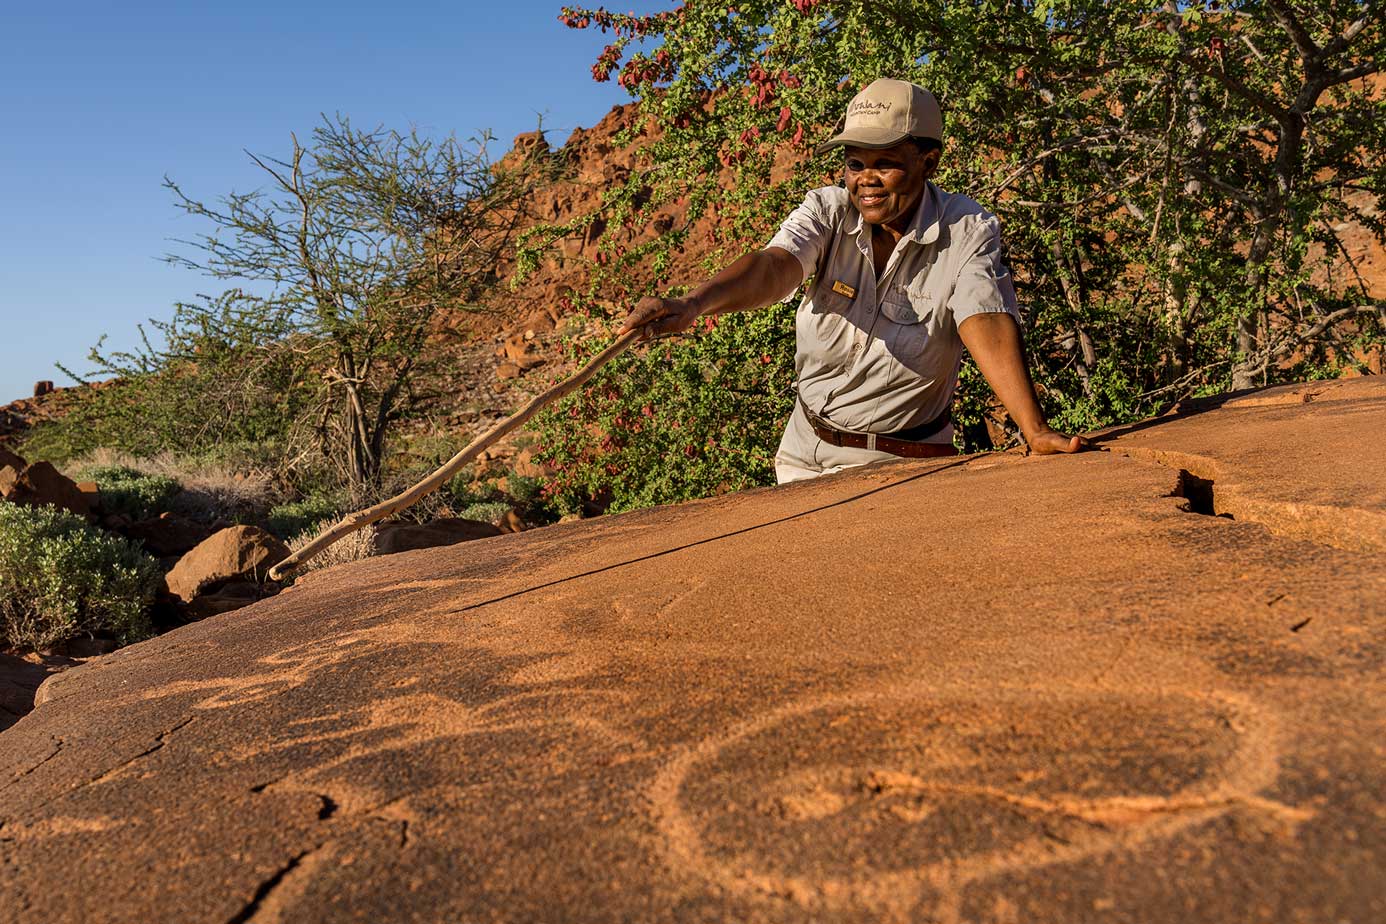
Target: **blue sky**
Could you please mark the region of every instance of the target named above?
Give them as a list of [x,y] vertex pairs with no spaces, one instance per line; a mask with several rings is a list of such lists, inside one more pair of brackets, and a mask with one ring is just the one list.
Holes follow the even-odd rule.
[[[0,403],[26,396],[39,378],[71,385],[54,361],[85,372],[87,350],[105,333],[112,348],[136,343],[136,324],[149,317],[167,318],[172,302],[215,290],[216,282],[159,261],[177,238],[194,236],[201,227],[177,211],[160,182],[169,174],[193,197],[208,198],[260,185],[243,150],[276,155],[286,152],[292,130],[304,137],[324,113],[343,113],[359,126],[418,127],[429,135],[469,137],[489,128],[498,139],[497,157],[517,133],[534,129],[541,115],[552,142],[560,143],[574,126],[590,126],[625,96],[617,85],[593,83],[588,69],[606,40],[599,32],[567,30],[556,19],[563,0],[512,0],[501,4],[399,0],[393,3],[237,0],[236,4],[74,1],[61,5],[0,3]],[[669,3],[642,0],[635,10],[664,9]]]

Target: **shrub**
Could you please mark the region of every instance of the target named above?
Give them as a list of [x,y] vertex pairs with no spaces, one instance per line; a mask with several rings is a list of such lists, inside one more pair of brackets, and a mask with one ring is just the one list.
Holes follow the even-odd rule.
[[192,455],[164,452],[140,458],[118,448],[100,447],[87,452],[67,467],[79,479],[101,469],[127,469],[142,476],[170,479],[180,486],[163,509],[203,523],[264,521],[267,513],[281,498],[281,490],[271,472],[275,471],[272,461],[253,451],[258,448],[232,443]]
[[[690,499],[774,482],[773,453],[793,404],[792,388],[794,335],[791,308],[781,307],[702,320],[691,337],[619,356],[586,386],[537,419],[541,442],[535,458],[554,466],[555,474],[544,491],[560,513],[576,511],[586,499],[609,495],[611,512]],[[606,344],[596,335],[581,340],[580,350],[594,352]]]
[[511,509],[511,505],[502,501],[492,501],[488,502],[475,503],[461,509],[457,514],[460,518],[498,525],[500,521]]
[[128,540],[93,529],[83,519],[50,506],[35,507],[0,502],[0,641],[15,647],[42,649],[83,634],[108,633],[124,644],[153,634],[147,611],[160,585],[161,573],[157,562]]
[[[296,572],[301,574],[348,562],[362,560],[375,555],[377,530],[372,524],[349,534],[300,565]],[[316,523],[287,543],[290,551],[295,553],[305,547],[319,534],[334,524],[336,520],[328,519]]]
[[334,521],[342,515],[343,507],[336,498],[325,495],[314,495],[276,506],[269,510],[267,518],[270,531],[281,537],[291,539],[310,531],[316,533],[316,525],[325,521]]
[[98,486],[103,509],[108,513],[122,513],[136,520],[155,516],[169,509],[170,503],[182,488],[178,481],[166,475],[143,472],[127,466],[96,466],[78,470],[78,480],[94,481]]

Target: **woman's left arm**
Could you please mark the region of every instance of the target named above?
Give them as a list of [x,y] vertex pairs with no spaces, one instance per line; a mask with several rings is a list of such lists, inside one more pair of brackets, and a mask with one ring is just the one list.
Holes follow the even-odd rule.
[[972,314],[958,325],[958,334],[980,370],[1015,422],[1019,425],[1031,451],[1040,454],[1077,452],[1089,446],[1087,439],[1058,432],[1049,427],[1039,403],[1029,371],[1025,362],[1019,325],[1010,314],[1003,312]]

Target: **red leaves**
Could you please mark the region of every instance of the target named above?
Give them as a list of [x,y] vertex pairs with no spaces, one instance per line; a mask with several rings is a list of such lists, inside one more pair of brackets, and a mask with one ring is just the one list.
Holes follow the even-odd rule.
[[785,132],[790,124],[792,116],[792,111],[787,105],[781,108],[776,126],[776,132]]
[[748,78],[755,87],[755,92],[752,104],[757,109],[766,107],[775,99],[779,84],[778,75],[773,74],[760,63],[756,63],[749,69],[747,74]]
[[617,67],[621,53],[620,47],[615,44],[609,44],[603,50],[591,69],[594,81],[607,82]]
[[826,0],[791,0],[791,4],[796,10],[802,14],[808,14],[817,7],[823,4]]

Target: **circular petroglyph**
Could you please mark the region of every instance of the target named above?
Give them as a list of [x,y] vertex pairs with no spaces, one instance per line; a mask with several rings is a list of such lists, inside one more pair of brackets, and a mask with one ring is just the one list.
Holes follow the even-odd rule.
[[1226,694],[1009,690],[983,699],[914,687],[796,703],[707,739],[663,768],[650,792],[670,865],[742,896],[777,896],[812,907],[906,913],[920,901],[948,905],[970,881],[1138,847],[1240,807],[1272,815],[1279,823],[1295,823],[1303,813],[1257,796],[1278,774],[1272,718],[1244,699]]

